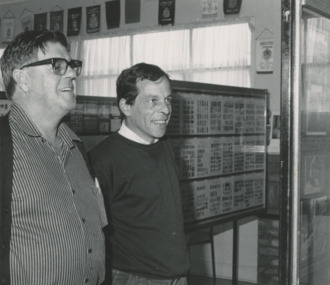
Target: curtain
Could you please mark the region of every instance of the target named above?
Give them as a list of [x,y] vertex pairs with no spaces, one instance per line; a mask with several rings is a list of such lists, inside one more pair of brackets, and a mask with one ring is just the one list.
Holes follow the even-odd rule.
[[143,62],[155,64],[167,71],[184,70],[189,68],[190,51],[189,44],[189,30],[176,30],[178,31],[155,32],[156,33],[141,34],[133,36],[133,64]]
[[122,70],[130,66],[130,36],[122,36],[120,37],[114,37],[76,41],[72,42],[71,47],[71,53],[73,57],[82,59],[83,65],[81,76],[77,79],[77,94],[82,95],[106,96],[115,97],[116,95],[116,78]]
[[232,24],[218,25],[161,31],[145,32],[126,36],[81,40],[74,40],[71,44],[72,57],[81,59],[83,63],[82,73],[77,82],[77,94],[82,95],[107,96],[116,97],[115,85],[116,79],[122,70],[136,63],[143,62],[158,65],[169,74],[171,79],[210,83],[246,87],[251,87],[251,40],[252,34],[248,23],[236,23]]
[[[248,24],[235,24],[231,25],[226,25],[209,27],[197,28],[193,30],[192,39],[192,70],[194,70],[192,76],[192,81],[197,81],[209,83],[247,87],[251,87],[250,77],[251,55],[251,32]],[[200,71],[204,69],[206,71]]]

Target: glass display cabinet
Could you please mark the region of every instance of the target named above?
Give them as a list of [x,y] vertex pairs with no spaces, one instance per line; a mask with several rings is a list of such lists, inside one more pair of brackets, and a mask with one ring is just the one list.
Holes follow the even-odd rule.
[[330,107],[330,20],[317,14],[313,10],[303,7],[302,14],[302,32],[301,43],[302,47],[301,68],[301,95],[300,114],[301,128],[300,153],[300,213],[299,224],[300,228],[299,249],[299,274],[300,284],[329,284],[330,280],[329,262],[330,258],[330,210],[329,206],[330,192]]
[[282,117],[281,126],[281,163],[282,178],[280,228],[280,284],[330,285],[330,158],[330,1],[311,0],[301,1],[296,1],[283,1],[282,56],[282,94],[281,113]]

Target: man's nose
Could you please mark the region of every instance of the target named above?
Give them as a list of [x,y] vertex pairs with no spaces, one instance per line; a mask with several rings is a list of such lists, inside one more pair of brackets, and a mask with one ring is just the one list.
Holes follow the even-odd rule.
[[70,65],[68,65],[67,70],[65,74],[67,76],[72,77],[70,78],[75,78],[77,77],[77,73],[76,72]]
[[161,101],[160,111],[167,115],[170,114],[171,110],[171,103],[169,103],[164,100],[165,101]]

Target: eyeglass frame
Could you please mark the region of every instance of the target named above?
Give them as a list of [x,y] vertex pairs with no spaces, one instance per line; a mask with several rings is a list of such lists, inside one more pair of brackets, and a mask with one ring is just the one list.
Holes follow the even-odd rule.
[[[62,58],[51,58],[43,60],[34,62],[23,66],[19,68],[20,70],[27,67],[31,67],[44,65],[51,64],[54,74],[62,76],[63,75],[67,72],[68,66],[69,66],[74,70],[77,76],[79,76],[81,72],[82,66],[82,61],[78,60],[71,60],[69,63],[66,59]],[[55,72],[55,64],[57,60],[61,60],[65,62],[66,62],[66,66],[65,70],[63,74],[59,74]],[[80,64],[76,67],[80,68],[77,70],[80,72],[78,72],[73,68],[77,68],[71,66],[74,63],[76,63]]]

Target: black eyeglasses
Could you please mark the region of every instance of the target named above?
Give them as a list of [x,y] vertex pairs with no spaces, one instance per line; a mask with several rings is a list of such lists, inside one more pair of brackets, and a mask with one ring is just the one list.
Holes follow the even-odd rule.
[[69,65],[75,72],[77,76],[79,76],[81,72],[82,65],[82,61],[78,60],[71,60],[69,63],[66,59],[62,58],[50,58],[48,59],[47,59],[31,63],[20,67],[20,69],[27,67],[39,66],[40,65],[52,64],[52,66],[54,74],[59,75],[64,75],[66,72]]

